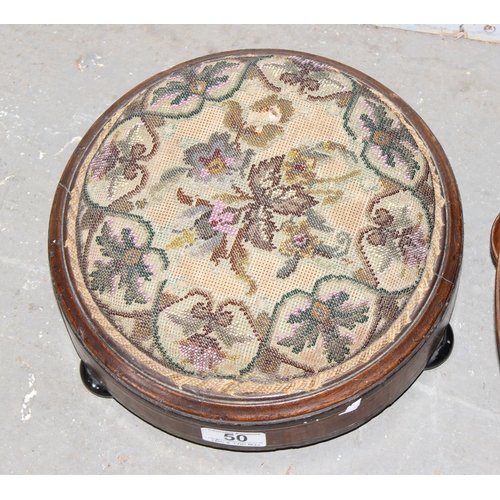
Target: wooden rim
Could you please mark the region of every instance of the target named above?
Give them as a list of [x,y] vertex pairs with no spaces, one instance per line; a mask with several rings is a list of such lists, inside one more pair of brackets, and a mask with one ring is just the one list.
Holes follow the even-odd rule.
[[[233,422],[243,423],[262,422],[278,422],[324,411],[330,408],[346,406],[367,394],[377,384],[384,384],[412,359],[418,360],[418,365],[405,384],[404,391],[423,370],[428,359],[423,359],[418,353],[429,348],[434,339],[433,335],[445,316],[449,318],[448,304],[452,301],[459,275],[463,249],[463,227],[461,203],[454,176],[443,149],[431,131],[415,111],[393,92],[367,75],[345,65],[316,55],[286,50],[259,49],[223,52],[191,60],[159,73],[137,86],[112,105],[94,124],[80,142],[65,168],[55,195],[49,224],[49,245],[50,265],[55,293],[77,349],[99,368],[104,377],[114,382],[128,394],[134,394],[165,410],[204,419],[218,421],[221,415],[230,415]],[[168,74],[187,65],[220,57],[244,55],[250,53],[302,56],[331,65],[379,92],[396,105],[427,146],[437,167],[446,204],[443,210],[445,224],[442,245],[442,258],[436,263],[435,278],[411,325],[399,340],[377,355],[373,361],[346,374],[343,380],[315,392],[299,396],[249,398],[247,404],[220,397],[200,402],[194,394],[177,390],[155,372],[143,366],[132,369],[121,348],[112,344],[96,326],[73,284],[73,277],[67,262],[67,251],[64,246],[67,228],[65,223],[70,195],[78,168],[109,118],[140,92]],[[112,393],[120,401],[121,394]]]
[[495,320],[497,340],[497,345],[500,354],[500,265],[499,261],[500,239],[500,213],[493,223],[490,235],[490,249],[492,257],[496,267],[495,286]]
[[492,257],[496,265],[498,262],[498,257],[500,246],[500,213],[496,218],[492,226],[490,237],[490,249]]

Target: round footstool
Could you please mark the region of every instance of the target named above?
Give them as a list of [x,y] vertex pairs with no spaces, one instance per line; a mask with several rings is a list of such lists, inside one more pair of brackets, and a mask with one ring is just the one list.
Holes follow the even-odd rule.
[[393,403],[425,369],[439,365],[450,353],[454,336],[448,325],[453,306],[462,254],[462,211],[452,170],[436,138],[414,111],[389,89],[358,71],[320,56],[280,50],[250,50],[221,53],[193,60],[156,75],[126,94],[96,121],[74,152],[57,187],[50,223],[49,250],[55,294],[81,362],[81,373],[87,387],[96,394],[112,397],[144,420],[170,433],[195,442],[226,449],[267,450],[306,445],[336,436],[359,426]]

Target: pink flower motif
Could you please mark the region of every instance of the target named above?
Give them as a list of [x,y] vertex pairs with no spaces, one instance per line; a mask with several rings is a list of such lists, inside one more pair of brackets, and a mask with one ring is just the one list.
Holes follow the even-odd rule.
[[196,334],[184,341],[180,342],[179,347],[182,354],[187,357],[190,363],[200,372],[206,372],[210,370],[215,366],[219,364],[224,360],[226,356],[221,350],[216,340],[210,337],[199,334]]
[[227,234],[236,235],[236,229],[231,225],[236,214],[232,212],[224,212],[224,204],[219,198],[215,203],[211,214],[209,219],[209,223],[214,230]]
[[399,246],[403,256],[405,264],[409,267],[414,267],[424,262],[427,255],[427,248],[424,229],[420,226],[414,227],[405,229],[399,242]]
[[330,292],[325,296],[323,298],[319,297],[319,300],[322,302],[326,302],[330,300],[334,297],[340,297],[342,293],[343,294],[349,293],[346,291],[348,290],[339,290],[337,291],[332,291]]
[[99,180],[115,167],[118,161],[119,155],[119,149],[113,141],[105,144],[92,160],[90,164],[90,169],[93,180]]

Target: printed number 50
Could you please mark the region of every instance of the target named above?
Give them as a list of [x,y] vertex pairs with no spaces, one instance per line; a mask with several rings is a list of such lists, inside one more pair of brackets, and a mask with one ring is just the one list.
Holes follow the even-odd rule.
[[248,440],[248,438],[246,435],[242,434],[229,433],[225,433],[224,436],[225,439],[229,441],[234,441],[235,439],[240,442],[244,442]]

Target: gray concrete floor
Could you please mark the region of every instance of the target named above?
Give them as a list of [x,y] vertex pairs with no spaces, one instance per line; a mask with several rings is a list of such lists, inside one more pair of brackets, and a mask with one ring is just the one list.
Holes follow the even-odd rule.
[[[500,45],[371,26],[294,25],[120,26],[42,26],[4,25],[0,27],[0,287],[0,474],[498,474],[500,470],[500,376],[494,325],[494,270],[489,251],[489,232],[500,207]],[[191,444],[153,428],[113,401],[94,397],[80,384],[79,361],[62,321],[52,293],[47,254],[47,227],[53,194],[66,163],[79,140],[101,113],[130,88],[156,73],[182,61],[218,51],[256,47],[293,49],[325,56],[361,70],[395,91],[421,115],[443,146],[452,164],[462,197],[465,222],[465,249],[460,289],[452,322],[456,345],[451,357],[443,366],[423,374],[397,402],[362,427],[334,440],[301,449],[262,453],[229,452]]]

